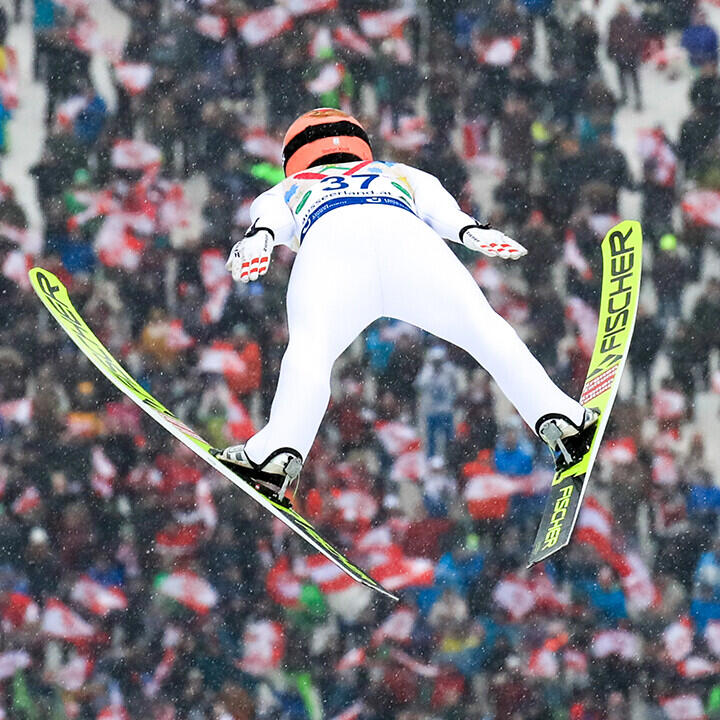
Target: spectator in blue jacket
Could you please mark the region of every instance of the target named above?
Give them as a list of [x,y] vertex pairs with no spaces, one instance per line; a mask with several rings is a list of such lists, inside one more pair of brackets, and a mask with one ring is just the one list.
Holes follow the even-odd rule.
[[502,474],[513,475],[529,475],[533,469],[534,450],[532,445],[517,426],[513,424],[508,424],[501,434],[495,448],[494,458],[497,471]]
[[705,13],[698,10],[693,16],[692,22],[684,31],[682,37],[682,46],[688,51],[690,64],[697,68],[709,62],[717,63],[718,55],[718,37],[716,31],[708,24]]

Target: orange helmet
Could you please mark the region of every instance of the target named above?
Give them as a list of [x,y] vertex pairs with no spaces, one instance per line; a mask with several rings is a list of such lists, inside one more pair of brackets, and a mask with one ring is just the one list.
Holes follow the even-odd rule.
[[318,108],[302,115],[292,123],[285,136],[283,143],[283,156],[285,175],[288,176],[322,163],[343,162],[355,160],[373,160],[372,152],[367,134],[360,123],[352,116],[332,108]]

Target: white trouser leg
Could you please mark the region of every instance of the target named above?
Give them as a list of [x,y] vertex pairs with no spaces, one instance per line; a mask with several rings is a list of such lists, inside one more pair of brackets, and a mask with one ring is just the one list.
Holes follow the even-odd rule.
[[339,211],[333,211],[319,221],[303,242],[293,265],[287,292],[287,305],[289,340],[282,364],[268,424],[247,442],[246,451],[253,461],[260,462],[280,447],[292,447],[306,458],[316,435],[329,400],[331,370],[336,359],[368,324],[380,316],[379,282],[375,258],[354,236],[361,230],[340,222]]
[[248,441],[246,449],[250,459],[259,463],[279,447],[292,447],[306,458],[328,404],[331,368],[339,355],[366,326],[383,315],[405,320],[469,352],[491,375],[531,428],[544,413],[561,413],[580,424],[583,414],[581,406],[557,387],[504,318],[493,311],[476,282],[434,230],[402,209],[366,206],[334,210],[320,220],[307,237],[296,258],[288,285],[287,302],[289,339],[268,424]]
[[582,421],[583,411],[581,406],[556,386],[510,325],[492,309],[476,282],[443,240],[431,229],[421,221],[397,211],[403,227],[397,227],[391,242],[386,243],[381,273],[381,285],[383,297],[383,314],[404,320],[464,349],[487,370],[530,427],[534,429],[537,420],[546,413],[562,413],[578,424]]

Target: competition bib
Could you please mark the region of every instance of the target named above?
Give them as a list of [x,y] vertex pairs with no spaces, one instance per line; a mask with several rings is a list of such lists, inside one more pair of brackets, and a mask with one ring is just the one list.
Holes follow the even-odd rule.
[[393,170],[392,164],[378,161],[356,163],[352,162],[325,166],[293,175],[285,181],[288,187],[285,193],[285,200],[295,216],[301,242],[312,224],[329,211],[346,205],[369,204],[378,204],[394,206],[415,213],[414,200],[408,184],[400,174]]

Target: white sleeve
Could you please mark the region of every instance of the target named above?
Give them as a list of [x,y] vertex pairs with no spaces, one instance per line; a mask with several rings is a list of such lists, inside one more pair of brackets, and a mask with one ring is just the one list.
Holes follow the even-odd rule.
[[402,165],[401,171],[410,184],[413,193],[416,209],[419,217],[445,239],[460,243],[460,231],[467,226],[477,224],[476,220],[461,210],[456,201],[435,176],[407,165]]
[[273,246],[285,245],[296,251],[300,245],[296,235],[296,226],[293,215],[284,198],[283,182],[259,195],[250,206],[251,228],[262,228],[270,230],[273,235]]

